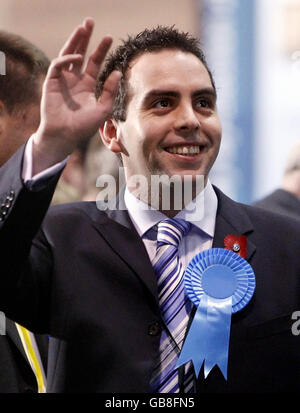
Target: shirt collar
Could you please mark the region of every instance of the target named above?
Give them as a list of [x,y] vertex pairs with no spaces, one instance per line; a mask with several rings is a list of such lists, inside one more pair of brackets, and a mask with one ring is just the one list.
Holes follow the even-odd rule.
[[[209,180],[208,180],[207,184],[203,191],[199,194],[193,202],[203,202],[203,216],[197,220],[191,218],[191,214],[189,212],[189,206],[179,212],[174,218],[180,218],[190,222],[198,228],[203,231],[211,237],[214,236],[215,225],[218,202],[215,192]],[[161,221],[167,218],[166,215],[159,211],[150,207],[142,201],[136,198],[126,187],[124,197],[125,204],[131,219],[138,233],[141,237],[151,228],[156,225]]]

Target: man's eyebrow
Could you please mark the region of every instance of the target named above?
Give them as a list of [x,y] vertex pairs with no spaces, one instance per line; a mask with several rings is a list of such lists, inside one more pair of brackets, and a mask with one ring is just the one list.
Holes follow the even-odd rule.
[[165,90],[161,89],[152,89],[154,90],[150,90],[145,96],[143,100],[146,101],[152,98],[163,96],[178,97],[180,94],[178,92]]
[[206,88],[200,89],[194,92],[193,92],[192,96],[194,97],[196,96],[207,95],[205,96],[209,95],[214,98],[216,99],[217,95],[215,89],[212,87],[208,87]]
[[[176,91],[167,90],[161,89],[153,89],[148,92],[144,97],[143,101],[145,102],[157,97],[179,97],[180,93]],[[216,92],[214,88],[212,87],[208,87],[206,88],[198,89],[192,93],[192,97],[204,95],[209,95],[216,99]]]

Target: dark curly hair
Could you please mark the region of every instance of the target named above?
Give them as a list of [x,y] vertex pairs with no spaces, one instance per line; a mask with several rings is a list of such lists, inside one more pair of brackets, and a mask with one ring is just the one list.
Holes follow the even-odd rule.
[[116,50],[109,55],[103,70],[98,77],[96,87],[96,96],[98,99],[102,92],[103,86],[105,81],[112,71],[117,70],[121,71],[123,75],[115,102],[113,113],[113,117],[117,120],[125,121],[126,117],[127,92],[126,77],[126,72],[131,61],[140,55],[147,52],[156,52],[165,49],[175,49],[194,54],[203,64],[207,70],[213,87],[216,90],[212,74],[208,67],[204,54],[200,47],[200,43],[198,39],[193,37],[188,33],[178,31],[174,26],[170,27],[158,26],[153,29],[146,29],[135,36],[128,36],[128,40],[123,40],[122,44],[116,48]]

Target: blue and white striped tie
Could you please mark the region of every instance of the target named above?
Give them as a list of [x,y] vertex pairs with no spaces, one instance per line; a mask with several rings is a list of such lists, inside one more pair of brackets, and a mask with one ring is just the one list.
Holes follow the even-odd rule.
[[[178,246],[183,236],[190,230],[191,224],[181,219],[167,219],[158,223],[157,246],[157,251],[152,263],[157,278],[158,288],[158,294],[161,312],[163,318],[167,327],[162,332],[160,343],[160,357],[152,376],[151,384],[154,391],[160,393],[176,393],[180,391],[179,387],[178,372],[175,368],[182,346],[191,308],[191,303],[188,299],[184,291],[183,268],[178,256]],[[194,381],[193,369],[190,362],[185,365],[184,384],[184,392],[189,392],[193,391]]]

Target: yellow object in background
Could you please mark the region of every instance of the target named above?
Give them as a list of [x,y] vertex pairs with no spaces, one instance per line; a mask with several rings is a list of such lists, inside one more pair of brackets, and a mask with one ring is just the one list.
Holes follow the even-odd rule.
[[46,393],[46,379],[44,371],[40,357],[36,346],[35,341],[33,334],[19,324],[15,323],[20,337],[27,357],[36,377],[38,388],[38,393]]

